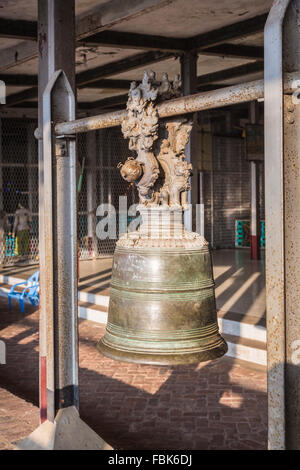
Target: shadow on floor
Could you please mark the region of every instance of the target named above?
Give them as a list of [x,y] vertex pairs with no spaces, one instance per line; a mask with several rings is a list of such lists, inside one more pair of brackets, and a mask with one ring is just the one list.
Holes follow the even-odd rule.
[[[262,374],[236,366],[226,358],[204,364],[200,369],[196,366],[164,367],[154,367],[116,362],[99,354],[96,349],[96,342],[104,331],[97,325],[90,322],[83,322],[80,326],[81,335],[80,348],[80,416],[99,434],[116,449],[257,449],[266,448],[266,437],[267,415],[266,394],[257,389],[256,382]],[[4,337],[7,348],[7,364],[0,367],[1,387],[38,406],[38,320],[37,313],[28,314],[25,318],[16,312],[7,321],[4,317],[9,315],[2,306],[0,323],[8,327]]]

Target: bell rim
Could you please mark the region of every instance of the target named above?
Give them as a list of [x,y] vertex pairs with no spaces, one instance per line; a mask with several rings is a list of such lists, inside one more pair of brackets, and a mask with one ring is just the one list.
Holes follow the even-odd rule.
[[118,361],[125,362],[157,366],[164,366],[185,365],[199,363],[209,361],[220,358],[226,354],[228,350],[228,346],[223,337],[220,335],[221,342],[214,348],[204,350],[200,350],[196,352],[184,353],[178,351],[174,354],[173,352],[168,354],[164,353],[152,353],[140,352],[142,353],[127,351],[125,352],[116,348],[111,347],[103,343],[101,338],[97,345],[97,348],[100,353],[107,357]]

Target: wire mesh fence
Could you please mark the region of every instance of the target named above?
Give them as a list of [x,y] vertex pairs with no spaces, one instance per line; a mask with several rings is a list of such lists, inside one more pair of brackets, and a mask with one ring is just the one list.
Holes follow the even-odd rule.
[[0,252],[1,264],[14,264],[18,262],[35,263],[38,259],[38,163],[37,142],[34,137],[33,133],[37,123],[33,120],[13,119],[2,119],[0,126],[0,185],[2,189],[0,193],[0,221],[1,243]]
[[[127,195],[128,207],[137,201],[137,197],[133,188],[121,178],[119,170],[117,166],[120,161],[124,162],[130,154],[128,143],[123,137],[120,128],[112,128],[86,134],[79,134],[77,141],[78,169],[78,250],[80,259],[90,259],[95,257],[112,256],[119,233],[119,196]],[[29,264],[38,263],[39,220],[38,215],[38,144],[33,135],[38,123],[34,120],[2,118],[0,122],[0,212],[0,265]],[[114,205],[116,216],[116,235],[114,239],[98,239],[96,232],[97,224],[106,217],[107,213],[96,212],[100,205],[108,203]]]
[[[88,259],[94,256],[111,256],[114,251],[116,242],[120,235],[119,204],[119,196],[127,196],[127,208],[137,202],[137,195],[132,186],[123,180],[117,167],[119,162],[124,162],[131,154],[128,148],[128,143],[122,136],[121,129],[117,128],[111,128],[80,135],[77,142],[78,156],[81,167],[82,177],[82,184],[79,188],[78,214],[79,212],[78,227],[79,253],[80,259]],[[106,211],[97,210],[102,204],[108,204],[112,205],[115,211],[116,223],[116,232],[114,238],[99,239],[96,233],[96,227],[107,215]]]

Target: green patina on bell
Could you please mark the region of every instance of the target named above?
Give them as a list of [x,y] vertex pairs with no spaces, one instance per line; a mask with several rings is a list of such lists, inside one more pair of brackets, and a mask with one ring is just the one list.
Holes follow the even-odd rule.
[[[140,199],[139,211],[142,217],[142,224],[138,231],[127,233],[119,240],[114,254],[108,320],[105,334],[98,344],[98,348],[104,355],[119,360],[148,364],[169,365],[196,363],[222,357],[227,351],[227,345],[218,330],[211,256],[208,244],[199,234],[185,230],[182,223],[182,211],[188,208],[187,195],[190,188],[188,181],[191,173],[191,165],[186,162],[184,151],[192,128],[191,123],[183,119],[170,120],[163,124],[166,138],[158,140],[158,116],[155,104],[167,90],[166,81],[158,89],[154,87],[155,75],[145,73],[141,85],[132,84],[127,105],[128,116],[122,126],[123,135],[130,138],[130,149],[137,150],[137,159],[128,159],[121,169],[122,176],[128,181],[136,181]],[[176,92],[169,83],[169,95]]]

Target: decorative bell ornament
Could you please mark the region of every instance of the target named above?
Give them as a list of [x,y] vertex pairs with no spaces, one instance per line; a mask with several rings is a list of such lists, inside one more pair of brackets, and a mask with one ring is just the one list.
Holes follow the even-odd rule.
[[[135,181],[139,194],[140,202],[138,208],[143,222],[137,231],[127,233],[118,240],[114,254],[108,320],[105,334],[98,344],[98,348],[104,355],[118,360],[148,364],[167,365],[196,363],[222,357],[227,351],[227,344],[219,333],[217,319],[210,249],[205,239],[196,233],[185,230],[182,222],[184,210],[189,209],[187,196],[190,186],[188,182],[192,169],[185,159],[185,150],[192,127],[191,123],[182,118],[165,121],[161,124],[160,134],[165,134],[165,138],[158,138],[158,113],[155,105],[159,98],[170,98],[172,87],[166,75],[159,89],[154,86],[155,74],[145,72],[143,80],[139,87],[134,81],[130,89],[127,107],[127,116],[122,125],[123,136],[130,139],[129,147],[137,152],[137,158],[127,160],[121,167],[121,175],[128,181]],[[172,94],[177,96],[178,88]]]

